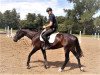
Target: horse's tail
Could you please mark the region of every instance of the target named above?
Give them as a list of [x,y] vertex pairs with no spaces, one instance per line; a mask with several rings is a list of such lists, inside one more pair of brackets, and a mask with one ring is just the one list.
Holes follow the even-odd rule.
[[79,57],[80,57],[84,56],[80,46],[78,38],[76,38],[76,50]]

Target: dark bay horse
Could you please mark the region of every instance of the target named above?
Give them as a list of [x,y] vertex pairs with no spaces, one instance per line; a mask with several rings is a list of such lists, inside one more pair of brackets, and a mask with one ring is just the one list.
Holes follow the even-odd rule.
[[[65,68],[65,67],[67,63],[69,60],[69,52],[71,51],[74,55],[76,58],[78,62],[78,65],[81,71],[83,71],[83,69],[80,61],[80,57],[84,56],[83,55],[82,51],[80,47],[79,42],[77,37],[73,35],[64,33],[61,33],[57,34],[57,35],[54,42],[51,47],[50,49],[55,49],[63,47],[64,49],[65,55],[65,59],[64,63],[60,69],[58,70],[61,71]],[[43,47],[42,49],[44,42],[40,41],[40,37],[41,31],[37,31],[28,29],[21,29],[17,31],[15,37],[14,35],[14,39],[12,39],[16,42],[23,37],[26,36],[32,40],[32,44],[34,48],[33,48],[28,57],[27,64],[27,68],[30,69],[30,64],[29,66],[31,56],[37,51],[40,50],[42,51],[44,59],[44,66],[47,70],[48,66],[46,54],[46,50],[43,50]]]

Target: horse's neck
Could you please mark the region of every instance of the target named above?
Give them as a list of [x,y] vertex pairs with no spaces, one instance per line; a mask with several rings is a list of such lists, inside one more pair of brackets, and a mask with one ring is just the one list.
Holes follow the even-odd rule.
[[26,36],[31,39],[37,34],[37,32],[28,30],[29,31],[27,31],[25,36]]

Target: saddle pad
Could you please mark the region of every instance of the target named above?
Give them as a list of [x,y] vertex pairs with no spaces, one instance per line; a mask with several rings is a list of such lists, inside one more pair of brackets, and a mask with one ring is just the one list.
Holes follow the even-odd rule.
[[[56,35],[60,32],[55,33],[51,34],[49,39],[49,43],[53,43],[55,40]],[[40,41],[44,41],[41,35],[40,36]],[[47,30],[43,30],[41,34],[46,31]]]

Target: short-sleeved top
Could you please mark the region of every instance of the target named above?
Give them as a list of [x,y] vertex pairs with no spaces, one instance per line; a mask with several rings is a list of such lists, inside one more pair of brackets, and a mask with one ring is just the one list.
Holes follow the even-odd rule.
[[52,26],[49,28],[57,28],[57,23],[56,18],[54,14],[50,14],[49,17],[49,23],[50,21],[53,22]]

